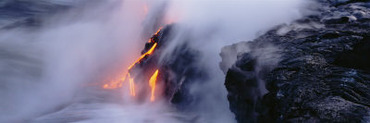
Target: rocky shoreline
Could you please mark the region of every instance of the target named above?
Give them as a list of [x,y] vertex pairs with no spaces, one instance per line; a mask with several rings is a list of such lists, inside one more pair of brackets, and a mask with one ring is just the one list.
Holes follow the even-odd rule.
[[[249,42],[243,42],[224,47],[220,55],[224,59],[220,64],[221,69],[226,73],[225,85],[229,93],[228,96],[231,111],[235,114],[236,118],[240,123],[251,122],[366,122],[370,121],[370,30],[370,3],[365,1],[327,1],[319,1],[318,14],[308,16],[296,21],[289,25],[281,25],[269,31],[265,34],[254,40]],[[234,56],[235,62],[229,62]]]

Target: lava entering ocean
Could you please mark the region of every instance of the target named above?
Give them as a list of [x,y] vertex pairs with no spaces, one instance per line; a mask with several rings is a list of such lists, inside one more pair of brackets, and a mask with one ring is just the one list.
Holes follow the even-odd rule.
[[[112,81],[103,85],[103,88],[106,89],[114,89],[121,88],[128,77],[129,85],[129,91],[131,96],[136,96],[136,92],[135,85],[134,76],[130,74],[130,73],[135,66],[136,65],[141,63],[144,59],[153,54],[158,44],[154,39],[153,37],[159,36],[158,35],[161,30],[161,28],[159,28],[154,34],[152,38],[149,39],[148,43],[152,44],[151,48],[146,52],[139,57],[136,61],[132,63],[124,73],[120,80]],[[149,86],[151,89],[151,93],[150,100],[152,103],[155,99],[154,91],[155,92],[157,78],[159,70],[157,69],[152,76],[149,81]]]
[[159,71],[157,69],[152,76],[149,81],[149,84],[151,88],[151,96],[150,101],[152,101],[152,103],[155,99],[155,94],[154,96],[156,85],[158,74]]

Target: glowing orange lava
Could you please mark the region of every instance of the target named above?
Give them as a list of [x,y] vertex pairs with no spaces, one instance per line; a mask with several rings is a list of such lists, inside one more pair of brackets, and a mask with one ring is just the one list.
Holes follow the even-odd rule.
[[154,96],[155,91],[157,78],[158,74],[159,71],[157,69],[151,77],[149,81],[149,85],[151,88],[151,96],[150,100],[152,103],[155,99],[155,94]]
[[131,96],[136,96],[135,88],[135,84],[133,78],[131,78],[129,72],[127,75],[129,79],[129,83],[130,93]]
[[111,80],[110,83],[106,84],[103,85],[103,88],[106,89],[113,89],[122,87],[123,83],[126,78],[127,72],[126,72],[122,75],[126,75],[122,77],[118,80]]
[[157,34],[161,31],[162,27],[160,27],[154,35],[159,35]]
[[[127,72],[126,71],[124,75],[120,80],[116,81],[111,81],[110,83],[106,84],[103,85],[103,88],[106,89],[115,89],[121,87],[122,87],[122,85],[126,78],[126,76],[129,78],[130,92],[133,94],[135,90],[133,89],[131,89],[131,87],[134,88],[134,85],[133,78],[131,78],[129,73]],[[143,58],[152,54],[157,46],[157,43],[155,43],[151,48],[150,50],[149,50],[145,53],[138,59],[132,64],[128,67],[128,71],[130,71],[136,64],[141,62]],[[132,79],[132,83],[131,81]]]
[[[154,34],[154,35],[158,35],[159,31],[160,32],[162,28],[161,26]],[[148,43],[153,43],[154,41],[151,37],[148,41]]]
[[[154,43],[150,49],[145,53],[140,56],[136,61],[129,66],[127,70],[119,80],[110,81],[109,83],[103,85],[103,88],[106,89],[114,89],[122,87],[124,81],[128,78],[129,83],[129,91],[131,96],[136,96],[135,85],[134,79],[132,75],[129,73],[132,68],[138,63],[142,62],[143,59],[152,54],[156,48],[158,44],[151,38],[149,41],[149,43]],[[156,71],[150,79],[151,94],[151,101],[154,101],[155,97],[154,96],[155,86],[158,74],[158,70],[156,70]],[[154,35],[156,36],[161,31],[161,27]]]
[[133,67],[134,67],[136,63],[140,63],[141,60],[147,56],[151,55],[156,47],[157,45],[157,43],[155,43],[151,48],[150,50],[145,53],[138,59],[132,64],[128,67],[128,71],[129,70]]

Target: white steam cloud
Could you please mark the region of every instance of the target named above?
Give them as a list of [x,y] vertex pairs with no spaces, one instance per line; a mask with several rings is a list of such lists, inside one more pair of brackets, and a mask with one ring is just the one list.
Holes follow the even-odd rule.
[[[167,123],[186,122],[213,123],[229,123],[236,122],[228,107],[227,94],[224,84],[224,75],[217,65],[221,60],[218,54],[223,46],[242,41],[250,40],[272,27],[284,23],[288,23],[301,17],[301,11],[305,2],[301,0],[203,0],[167,0],[160,1],[140,0],[136,1],[132,0],[86,1],[73,2],[69,0],[55,0],[54,2],[66,4],[79,4],[66,12],[42,18],[43,22],[40,28],[17,28],[0,30],[0,100],[0,122],[69,122],[73,121],[86,122],[119,122],[130,123],[153,122]],[[100,92],[98,85],[93,85],[103,81],[108,77],[117,76],[124,70],[138,57],[148,35],[161,25],[174,22],[180,27],[174,35],[167,53],[171,52],[176,44],[183,43],[182,38],[186,37],[191,47],[200,51],[203,56],[199,64],[207,68],[212,79],[205,83],[193,85],[190,93],[201,96],[200,104],[195,109],[196,114],[182,114],[163,101],[152,103],[137,104],[124,97],[124,101],[117,100],[107,101],[97,95],[108,92]],[[85,85],[91,85],[93,89],[86,89]],[[68,108],[59,109],[68,104]],[[148,13],[144,8],[148,7]],[[158,15],[163,17],[158,19]]]
[[217,123],[224,123],[235,122],[234,116],[228,108],[227,93],[224,83],[225,76],[218,66],[221,60],[219,54],[223,46],[229,45],[238,42],[251,40],[262,34],[269,29],[280,24],[288,23],[303,16],[301,11],[304,11],[305,2],[301,0],[285,0],[281,1],[271,0],[218,0],[214,1],[210,0],[188,1],[183,1],[173,0],[169,10],[168,17],[177,22],[183,30],[178,31],[172,42],[171,46],[167,50],[168,56],[170,57],[172,51],[175,50],[176,46],[184,41],[189,44],[194,49],[201,51],[202,59],[198,65],[207,68],[208,74],[212,77],[206,82],[193,82],[201,84],[194,84],[190,87],[192,95],[197,95],[200,100],[199,106],[197,106],[196,112],[199,113],[201,122]]

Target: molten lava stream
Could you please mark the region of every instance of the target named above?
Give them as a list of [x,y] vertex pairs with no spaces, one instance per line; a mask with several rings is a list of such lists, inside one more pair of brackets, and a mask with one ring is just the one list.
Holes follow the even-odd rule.
[[[159,27],[159,28],[154,34],[156,37],[158,35],[162,28],[163,27]],[[153,39],[153,37],[149,39],[148,42],[149,43],[154,43],[155,41]]]
[[157,47],[157,43],[153,43],[155,44],[151,47],[152,48],[145,53],[138,59],[132,64],[128,67],[128,70],[131,70],[136,64],[141,62],[144,57],[145,59],[145,57],[150,55],[155,51],[153,50]]
[[155,92],[156,84],[159,70],[158,72],[158,68],[151,77],[149,81],[149,85],[151,88],[151,96],[150,100],[152,103],[155,99]]
[[[152,55],[156,48],[158,44],[154,40],[154,38],[150,38],[148,42],[150,43],[154,43],[150,49],[145,53],[140,56],[137,60],[128,67],[127,71],[123,74],[125,76],[121,77],[121,80],[117,81],[112,81],[109,83],[103,85],[103,88],[106,89],[112,89],[121,88],[127,77],[128,79],[129,89],[130,95],[134,97],[136,94],[134,78],[130,73],[131,69],[137,64],[141,62],[142,62],[142,60],[148,56]],[[155,99],[154,93],[155,91],[156,83],[158,74],[158,70],[156,70],[156,71],[152,76],[150,79],[150,82],[149,82],[151,90],[151,99],[149,100],[154,101]],[[153,35],[157,36],[161,30],[161,28]]]
[[[136,64],[141,62],[145,57],[150,55],[153,54],[154,51],[157,46],[157,43],[154,43],[152,47],[138,59],[132,64],[129,66],[127,71],[124,75],[120,81],[111,81],[110,83],[106,84],[103,85],[103,88],[106,89],[114,89],[122,87],[123,83],[124,82],[127,77],[129,81],[129,91],[131,96],[136,96],[135,85],[134,79],[130,74],[129,72]],[[153,94],[154,92],[154,90],[152,88],[152,92]],[[154,96],[153,97],[153,102],[154,100]],[[155,89],[155,84],[154,87]]]
[[129,72],[127,75],[129,79],[129,85],[130,95],[132,96],[136,96],[135,87],[134,79],[132,78],[131,77]]

